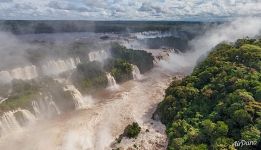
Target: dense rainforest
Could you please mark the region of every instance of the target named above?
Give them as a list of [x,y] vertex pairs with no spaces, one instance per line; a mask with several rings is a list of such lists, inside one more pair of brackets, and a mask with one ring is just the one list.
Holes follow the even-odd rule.
[[[192,74],[180,80],[174,80],[166,90],[166,94],[164,100],[159,104],[157,109],[153,116],[156,119],[160,119],[167,127],[166,131],[169,139],[168,150],[197,150],[212,149],[216,150],[225,149],[261,149],[261,137],[260,137],[261,123],[261,39],[238,39],[235,43],[222,43],[218,45],[211,51],[206,59],[197,65]],[[235,145],[234,142],[243,140],[247,142],[253,141],[251,145]]]

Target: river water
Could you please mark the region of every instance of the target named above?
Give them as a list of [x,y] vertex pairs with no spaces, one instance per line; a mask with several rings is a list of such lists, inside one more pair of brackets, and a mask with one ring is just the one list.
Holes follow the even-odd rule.
[[[93,95],[94,102],[90,107],[72,112],[60,115],[50,120],[41,120],[18,132],[13,133],[4,138],[0,139],[0,149],[13,150],[13,149],[26,150],[95,150],[112,149],[110,147],[127,149],[135,143],[138,147],[148,149],[165,149],[167,143],[164,126],[160,123],[151,119],[152,114],[156,108],[157,104],[163,99],[165,89],[166,89],[170,82],[172,77],[157,67],[145,74],[144,73],[143,79],[138,81],[132,80],[121,84],[118,90],[111,91],[107,89]],[[139,123],[142,129],[141,133],[136,140],[123,139],[120,144],[115,144],[114,142],[117,137],[122,134],[125,127],[134,121]],[[150,132],[145,132],[147,128]]]

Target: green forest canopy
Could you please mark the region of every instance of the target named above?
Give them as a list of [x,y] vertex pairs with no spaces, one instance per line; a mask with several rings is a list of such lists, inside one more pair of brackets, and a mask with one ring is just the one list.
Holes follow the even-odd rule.
[[168,88],[164,100],[159,104],[153,118],[158,118],[168,127],[166,131],[169,139],[168,149],[172,150],[193,149],[197,150],[210,149],[235,149],[233,143],[240,140],[251,141],[255,141],[259,144],[255,146],[251,146],[235,147],[238,149],[260,149],[261,109],[261,40],[249,39],[241,39],[233,44],[223,43],[216,46],[206,59],[195,68],[192,74],[181,80],[174,80]]

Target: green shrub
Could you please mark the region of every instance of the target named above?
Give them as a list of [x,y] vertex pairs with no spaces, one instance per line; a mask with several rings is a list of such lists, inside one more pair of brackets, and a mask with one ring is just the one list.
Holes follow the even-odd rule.
[[141,131],[141,127],[139,126],[137,122],[133,122],[133,123],[127,126],[124,131],[124,135],[128,137],[129,138],[136,138],[140,132]]

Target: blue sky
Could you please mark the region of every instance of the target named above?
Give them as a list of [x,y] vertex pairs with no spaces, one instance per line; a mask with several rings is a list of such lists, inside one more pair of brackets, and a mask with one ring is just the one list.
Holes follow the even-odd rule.
[[76,19],[91,20],[197,20],[220,19],[241,17],[250,16],[257,16],[261,17],[261,0],[0,0],[0,19],[62,19],[70,19],[78,20]]

